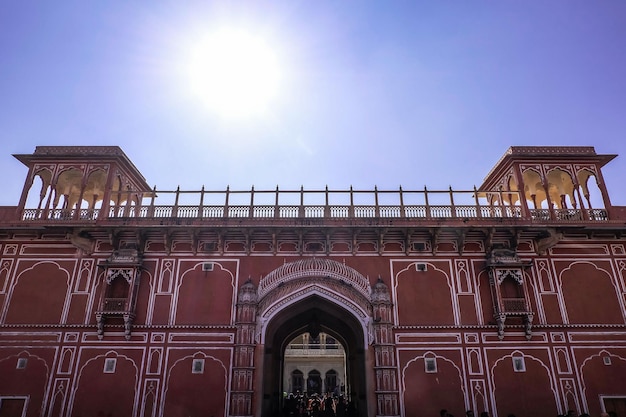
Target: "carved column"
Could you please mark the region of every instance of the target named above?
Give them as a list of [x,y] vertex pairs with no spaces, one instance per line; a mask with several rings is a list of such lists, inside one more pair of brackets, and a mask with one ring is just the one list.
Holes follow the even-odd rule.
[[256,345],[255,339],[257,304],[257,290],[254,284],[249,280],[240,287],[236,309],[236,332],[235,349],[232,370],[232,380],[230,404],[230,416],[252,416],[254,369],[254,356]]
[[377,405],[377,416],[399,416],[399,402],[398,381],[395,346],[393,337],[392,304],[388,289],[380,277],[378,281],[372,288],[371,298],[373,311],[373,326],[374,340],[373,344],[375,356],[375,375],[376,381],[375,385]]
[[89,170],[87,166],[83,171],[83,176],[81,182],[81,186],[79,194],[78,199],[75,204],[75,209],[73,217],[75,219],[81,219],[81,207],[84,196],[85,188],[86,188],[89,174]]

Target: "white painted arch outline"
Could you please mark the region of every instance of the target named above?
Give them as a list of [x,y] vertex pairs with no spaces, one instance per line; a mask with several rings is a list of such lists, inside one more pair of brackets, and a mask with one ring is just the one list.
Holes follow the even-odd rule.
[[349,312],[360,323],[364,337],[363,343],[366,347],[373,339],[373,334],[370,313],[354,302],[346,295],[318,283],[309,283],[311,284],[301,286],[267,306],[264,310],[259,313],[257,324],[257,339],[261,344],[265,344],[265,339],[267,326],[275,316],[291,306],[303,300],[312,296],[317,296],[330,302]]

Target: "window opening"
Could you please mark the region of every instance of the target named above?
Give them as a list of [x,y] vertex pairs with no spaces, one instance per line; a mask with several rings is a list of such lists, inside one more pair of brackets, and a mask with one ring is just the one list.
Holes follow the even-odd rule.
[[437,373],[437,367],[436,358],[425,358],[425,372],[428,373]]
[[28,359],[26,358],[18,358],[17,363],[16,369],[25,369],[27,365]]
[[106,359],[105,360],[104,369],[104,373],[113,373],[115,372],[116,364],[116,359],[114,358],[108,358]]
[[204,359],[194,359],[192,363],[192,373],[195,374],[202,374],[204,371]]
[[514,371],[517,372],[524,372],[526,371],[524,359],[523,357],[513,357],[512,359]]

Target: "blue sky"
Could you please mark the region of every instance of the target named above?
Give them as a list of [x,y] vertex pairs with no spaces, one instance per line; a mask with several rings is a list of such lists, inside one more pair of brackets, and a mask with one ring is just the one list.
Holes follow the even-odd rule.
[[[510,145],[595,146],[597,153],[621,154],[603,170],[613,205],[626,205],[623,182],[626,161],[626,2],[622,0],[590,1],[567,0],[490,2],[484,1],[196,1],[157,1],[56,2],[6,1],[0,9],[0,171],[3,181],[0,205],[17,205],[26,170],[11,154],[32,152],[37,145],[120,145],[150,183],[161,189],[199,189],[203,184],[207,189],[292,188],[339,188],[420,189],[426,185],[431,189],[469,189],[480,182]],[[265,116],[244,120],[226,120],[205,109],[187,92],[180,71],[188,45],[216,28],[233,27],[261,38],[275,51],[284,74],[277,97]]]

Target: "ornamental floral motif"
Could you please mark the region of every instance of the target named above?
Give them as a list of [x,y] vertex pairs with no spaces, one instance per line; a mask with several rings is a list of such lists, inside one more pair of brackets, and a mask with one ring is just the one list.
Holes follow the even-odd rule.
[[112,281],[118,277],[121,277],[125,279],[129,285],[131,285],[134,272],[134,268],[108,268],[107,273],[106,280],[107,284],[111,284]]
[[260,300],[274,289],[293,279],[308,277],[323,277],[338,281],[350,286],[367,298],[369,298],[371,292],[371,288],[368,279],[354,269],[339,262],[328,259],[321,259],[315,258],[308,258],[285,264],[271,272],[259,283],[258,295]]
[[496,275],[498,284],[502,284],[503,280],[509,277],[513,278],[519,285],[523,285],[523,277],[522,273],[520,269],[496,269]]

